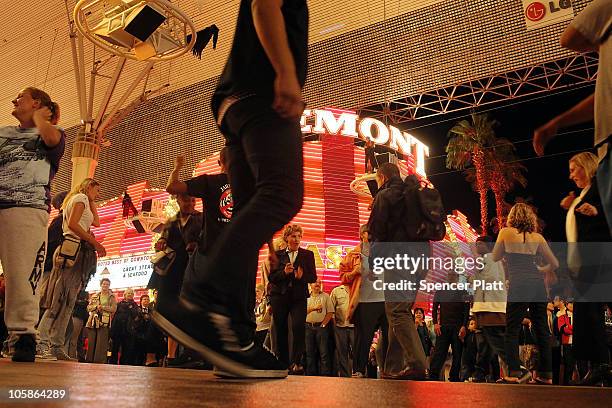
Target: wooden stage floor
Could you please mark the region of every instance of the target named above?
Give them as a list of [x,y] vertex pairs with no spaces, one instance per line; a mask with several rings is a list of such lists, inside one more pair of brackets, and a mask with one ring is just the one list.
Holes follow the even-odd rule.
[[[304,407],[461,407],[570,407],[579,408],[612,406],[612,388],[557,387],[530,385],[508,385],[396,381],[292,376],[285,380],[219,380],[208,371],[85,364],[58,362],[13,363],[6,359],[0,359],[0,407],[76,407],[97,408],[118,407],[123,408],[142,407],[225,407],[283,408]],[[45,400],[16,402],[7,398],[8,389],[67,389],[68,399],[55,402]]]

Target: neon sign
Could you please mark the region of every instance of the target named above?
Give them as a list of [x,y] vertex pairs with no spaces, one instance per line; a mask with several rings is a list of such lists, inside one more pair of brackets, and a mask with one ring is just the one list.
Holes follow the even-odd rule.
[[360,119],[358,115],[351,111],[328,109],[318,109],[310,110],[303,111],[300,122],[302,133],[311,133],[343,136],[368,140],[380,145],[388,145],[391,149],[396,150],[403,154],[414,157],[415,165],[415,172],[425,177],[425,157],[429,156],[429,147],[420,141],[416,137],[393,126],[388,126],[379,120],[371,118]]

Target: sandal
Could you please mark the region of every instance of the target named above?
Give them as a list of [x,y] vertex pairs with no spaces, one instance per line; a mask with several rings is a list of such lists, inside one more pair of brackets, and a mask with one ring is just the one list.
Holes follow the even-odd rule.
[[536,377],[531,381],[530,382],[531,384],[540,385],[553,385],[553,383],[552,379],[540,377]]
[[531,373],[527,370],[521,370],[521,375],[519,376],[508,376],[504,377],[501,383],[506,384],[523,384],[527,382],[531,379]]

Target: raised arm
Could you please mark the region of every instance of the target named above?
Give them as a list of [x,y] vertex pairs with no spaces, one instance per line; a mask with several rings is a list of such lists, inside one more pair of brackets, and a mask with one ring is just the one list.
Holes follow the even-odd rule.
[[181,154],[175,158],[174,167],[171,173],[170,173],[166,187],[166,191],[171,194],[178,194],[187,192],[187,184],[179,180],[179,174],[181,170],[184,165],[185,158]]
[[52,114],[50,108],[43,106],[35,111],[33,115],[32,119],[43,141],[48,148],[52,148],[56,146],[60,143],[62,136],[61,132],[54,126],[50,122]]

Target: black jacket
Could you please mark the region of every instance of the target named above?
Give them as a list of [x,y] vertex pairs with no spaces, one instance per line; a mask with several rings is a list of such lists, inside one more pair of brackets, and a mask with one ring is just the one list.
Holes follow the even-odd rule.
[[300,248],[293,265],[296,270],[300,265],[303,270],[303,275],[301,279],[296,279],[294,274],[285,274],[284,269],[286,264],[289,263],[289,255],[286,250],[281,250],[276,252],[279,262],[278,267],[270,272],[269,277],[269,292],[270,296],[277,296],[288,295],[294,300],[305,299],[309,298],[308,283],[312,283],[317,280],[317,276],[314,255],[312,251]]
[[598,215],[594,216],[588,216],[575,212],[577,231],[577,242],[607,242],[611,241],[610,231],[605,217],[601,200],[598,189],[596,177],[593,177],[589,190],[580,202],[574,207],[577,208],[584,203],[590,204],[597,209]]
[[409,241],[402,220],[404,213],[403,194],[405,186],[400,177],[393,177],[381,186],[373,202],[372,209],[368,223],[368,231],[371,242],[404,242]]
[[48,230],[47,251],[47,255],[45,259],[44,272],[50,272],[53,267],[53,263],[54,253],[58,246],[61,244],[63,236],[63,231],[62,227],[63,219],[63,213],[60,211],[56,217],[52,221],[49,225]]

